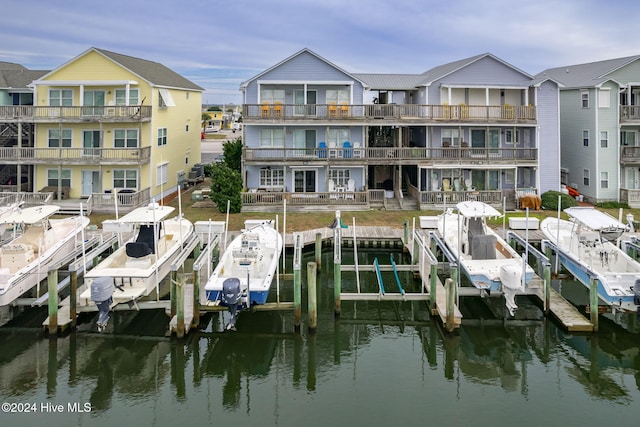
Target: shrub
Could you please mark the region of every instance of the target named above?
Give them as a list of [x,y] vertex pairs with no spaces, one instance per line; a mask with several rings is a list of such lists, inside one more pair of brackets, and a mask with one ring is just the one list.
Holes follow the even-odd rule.
[[613,201],[607,201],[609,202],[605,202],[597,203],[596,206],[600,208],[607,209],[617,209],[621,208],[625,209],[629,209],[629,205],[626,203],[619,202]]
[[242,203],[241,197],[242,185],[241,173],[230,168],[224,163],[212,164],[211,173],[212,182],[211,187],[211,198],[217,205],[219,212],[225,213],[227,208],[227,201],[230,201],[230,213],[241,213]]
[[552,210],[558,210],[558,196],[560,196],[561,210],[571,207],[578,206],[577,201],[572,197],[567,194],[556,191],[548,191],[543,193],[541,197],[542,205],[543,209]]

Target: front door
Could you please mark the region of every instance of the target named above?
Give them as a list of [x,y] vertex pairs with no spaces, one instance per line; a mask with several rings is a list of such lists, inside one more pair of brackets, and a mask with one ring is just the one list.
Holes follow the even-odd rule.
[[100,147],[100,131],[96,130],[92,131],[87,130],[83,132],[83,138],[84,156],[99,156],[99,150],[93,150]]
[[100,184],[100,175],[99,171],[83,170],[82,173],[82,196],[87,197],[94,193],[101,193]]
[[471,139],[472,155],[480,157],[484,157],[485,153],[486,142],[485,131],[484,129],[471,129]]
[[294,173],[294,192],[316,192],[316,170],[296,170]]
[[105,90],[97,90],[95,91],[85,91],[83,98],[83,115],[94,116],[101,116],[104,114],[105,96]]

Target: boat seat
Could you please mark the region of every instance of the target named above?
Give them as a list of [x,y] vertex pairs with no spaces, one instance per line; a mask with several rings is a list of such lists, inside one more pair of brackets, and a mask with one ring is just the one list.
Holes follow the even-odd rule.
[[125,249],[127,256],[134,258],[141,258],[154,252],[151,249],[146,243],[142,242],[128,242]]
[[496,236],[492,235],[481,235],[479,236],[475,236],[472,241],[471,251],[473,260],[483,260],[496,259],[496,248],[497,240]]

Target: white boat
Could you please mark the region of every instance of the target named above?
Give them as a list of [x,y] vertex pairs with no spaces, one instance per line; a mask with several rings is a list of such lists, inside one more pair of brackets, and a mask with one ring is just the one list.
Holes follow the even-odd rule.
[[82,231],[90,222],[88,218],[83,216],[77,216],[59,219],[50,218],[61,208],[51,205],[22,208],[14,208],[10,213],[3,215],[0,219],[0,226],[12,225],[16,234],[14,238],[0,248],[0,307],[9,304],[31,289],[47,277],[48,267],[60,261],[81,245],[82,241]]
[[[157,287],[160,281],[169,274],[171,265],[180,253],[184,243],[190,239],[194,232],[193,224],[181,216],[167,218],[175,208],[152,203],[145,207],[138,208],[118,219],[103,222],[103,229],[127,236],[134,235],[129,240],[95,267],[86,273],[85,280],[87,287],[80,296],[87,304],[89,299],[99,304],[112,298],[108,305],[133,301],[151,294]],[[107,295],[111,291],[113,295]]]
[[238,303],[243,308],[255,304],[264,304],[267,299],[272,281],[276,273],[277,264],[282,250],[282,237],[274,227],[272,221],[260,220],[246,224],[240,235],[235,238],[224,252],[218,264],[205,285],[206,300],[213,302],[228,305],[223,297],[224,282],[230,279],[226,285],[232,284],[239,288],[240,297]]
[[487,218],[503,216],[496,209],[482,202],[474,201],[467,201],[456,204],[457,214],[450,210],[438,216],[438,230],[448,248],[458,261],[459,268],[465,273],[475,287],[492,292],[503,292],[507,301],[507,307],[512,315],[517,306],[514,301],[516,292],[524,291],[525,284],[529,282],[534,275],[534,271],[529,265],[525,264],[522,257],[485,223]]
[[592,207],[572,207],[564,210],[570,217],[571,221],[548,217],[541,222],[541,229],[547,239],[558,248],[558,255],[561,262],[575,278],[589,288],[591,278],[596,279],[599,299],[612,308],[635,313],[637,307],[634,301],[634,285],[640,278],[640,264],[633,259],[617,246],[616,241],[626,230],[626,225],[604,212],[599,211]]

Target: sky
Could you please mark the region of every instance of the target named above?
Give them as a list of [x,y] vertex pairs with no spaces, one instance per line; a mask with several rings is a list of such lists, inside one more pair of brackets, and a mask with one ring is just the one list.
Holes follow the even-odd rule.
[[640,54],[640,46],[635,35],[640,15],[640,2],[636,0],[543,0],[529,1],[497,0],[240,0],[218,1],[190,0],[6,0],[0,15],[0,61],[19,63],[32,70],[52,70],[93,47],[161,63],[204,88],[203,104],[242,104],[240,84],[306,47],[346,71],[354,73],[421,73],[435,66],[488,52],[532,75],[549,68]]

